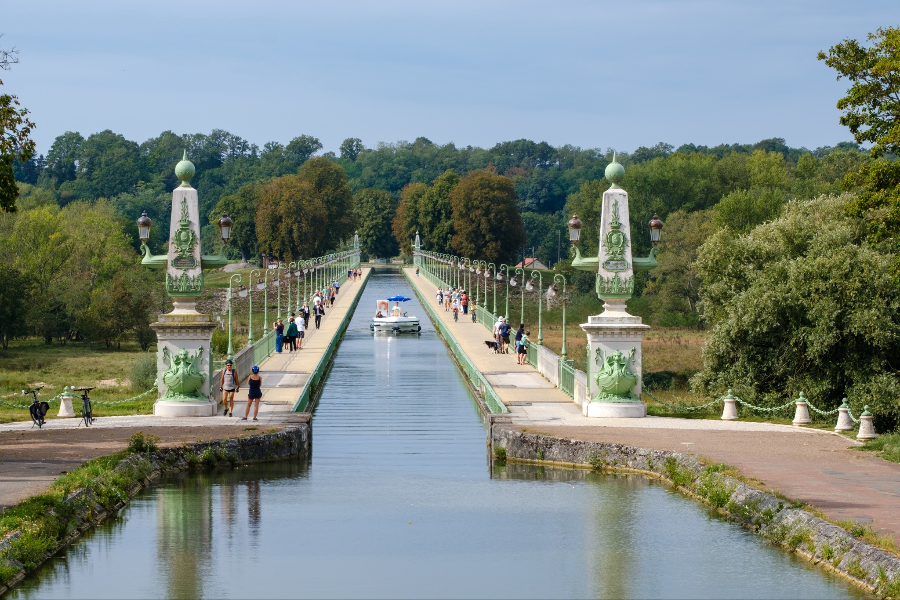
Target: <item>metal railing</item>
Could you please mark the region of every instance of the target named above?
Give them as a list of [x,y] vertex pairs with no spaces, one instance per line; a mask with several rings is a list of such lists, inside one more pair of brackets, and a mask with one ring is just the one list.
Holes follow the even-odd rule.
[[345,332],[354,313],[371,272],[368,271],[359,288],[355,290],[355,295],[342,320],[312,372],[306,381],[292,409],[293,412],[308,412],[329,364]]
[[[480,371],[474,365],[460,346],[452,334],[437,314],[428,299],[424,298],[417,286],[413,284],[411,287],[428,313],[431,320],[440,333],[464,374],[474,387],[478,390],[491,413],[508,413],[506,406],[502,403],[491,385]],[[429,281],[436,285],[443,285],[442,281],[432,276],[427,270],[422,269]]]
[[571,398],[574,399],[575,389],[575,375],[574,360],[565,360],[560,357],[559,364],[559,382],[558,387]]

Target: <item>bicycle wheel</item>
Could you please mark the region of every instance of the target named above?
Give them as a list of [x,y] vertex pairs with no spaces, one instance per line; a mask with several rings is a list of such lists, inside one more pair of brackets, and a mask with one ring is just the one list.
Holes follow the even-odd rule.
[[90,426],[90,408],[88,400],[84,400],[83,403],[82,412],[81,410],[83,420],[86,427]]
[[93,423],[95,419],[93,416],[92,408],[92,404],[89,399],[87,402],[88,413],[88,417],[91,423]]
[[36,425],[42,429],[43,419],[40,414],[40,407],[36,404],[32,404],[29,410],[34,425]]

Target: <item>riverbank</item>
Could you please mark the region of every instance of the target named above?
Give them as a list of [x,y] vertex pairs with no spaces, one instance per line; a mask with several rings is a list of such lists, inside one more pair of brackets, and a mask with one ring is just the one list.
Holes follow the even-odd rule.
[[78,539],[82,534],[119,511],[141,490],[162,476],[185,470],[208,470],[218,468],[234,468],[240,465],[300,457],[309,454],[311,437],[309,423],[288,426],[279,431],[178,445],[170,442],[168,447],[157,447],[162,442],[150,435],[132,435],[127,449],[96,458],[55,480],[44,494],[31,497],[0,514],[0,595],[13,586],[61,549]]
[[737,472],[722,463],[705,464],[692,454],[598,441],[588,441],[526,431],[500,424],[490,427],[489,440],[494,457],[499,460],[611,471],[639,473],[667,481],[680,491],[700,500],[728,518],[739,522],[773,543],[779,545],[884,597],[900,598],[900,557],[861,539],[867,532],[862,528],[854,532],[822,519],[816,512],[786,498],[782,495],[759,490]]

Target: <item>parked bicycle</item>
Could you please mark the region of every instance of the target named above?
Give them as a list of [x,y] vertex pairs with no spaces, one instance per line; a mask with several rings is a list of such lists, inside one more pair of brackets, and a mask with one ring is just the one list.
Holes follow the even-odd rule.
[[41,386],[32,390],[22,390],[22,394],[25,395],[31,393],[33,397],[33,401],[29,408],[29,410],[33,423],[33,428],[36,424],[40,429],[46,422],[45,417],[49,409],[49,404],[46,402],[39,402],[35,394],[45,386]]
[[92,413],[92,405],[88,393],[95,388],[91,387],[89,388],[79,388],[75,390],[82,392],[81,399],[82,397],[82,404],[81,415],[86,427],[90,425],[95,420]]

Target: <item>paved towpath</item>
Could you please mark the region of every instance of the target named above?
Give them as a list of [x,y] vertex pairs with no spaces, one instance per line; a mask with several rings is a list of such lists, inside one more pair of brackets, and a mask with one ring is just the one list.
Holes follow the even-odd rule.
[[[319,328],[308,331],[301,350],[273,355],[262,363],[263,391],[258,422],[241,420],[246,406],[246,400],[235,402],[234,417],[218,416],[198,418],[179,418],[144,415],[105,417],[96,419],[91,428],[85,428],[79,419],[49,419],[43,430],[35,429],[29,421],[0,424],[0,509],[13,505],[27,497],[44,491],[56,477],[98,456],[111,454],[126,447],[130,436],[139,431],[156,435],[164,445],[176,445],[187,442],[206,441],[250,435],[282,427],[287,424],[308,419],[308,415],[290,412],[310,373],[318,362],[368,275],[369,269],[363,268],[363,278],[342,284],[334,306],[326,311]],[[235,400],[246,393],[245,383]]]
[[833,519],[872,523],[879,532],[894,535],[900,542],[900,464],[885,461],[867,452],[860,452],[854,439],[826,431],[765,423],[660,417],[646,417],[642,419],[609,419],[587,418],[566,394],[551,384],[531,367],[517,365],[514,354],[502,355],[492,354],[484,342],[491,339],[491,333],[482,325],[461,316],[459,322],[453,322],[452,314],[437,307],[436,288],[423,275],[416,277],[414,267],[405,270],[412,282],[437,310],[437,314],[451,331],[462,349],[493,386],[498,396],[510,411],[509,424],[515,428],[567,438],[623,444],[640,447],[690,453],[714,462],[721,462],[737,467],[745,476],[757,479],[761,486],[814,506]]

